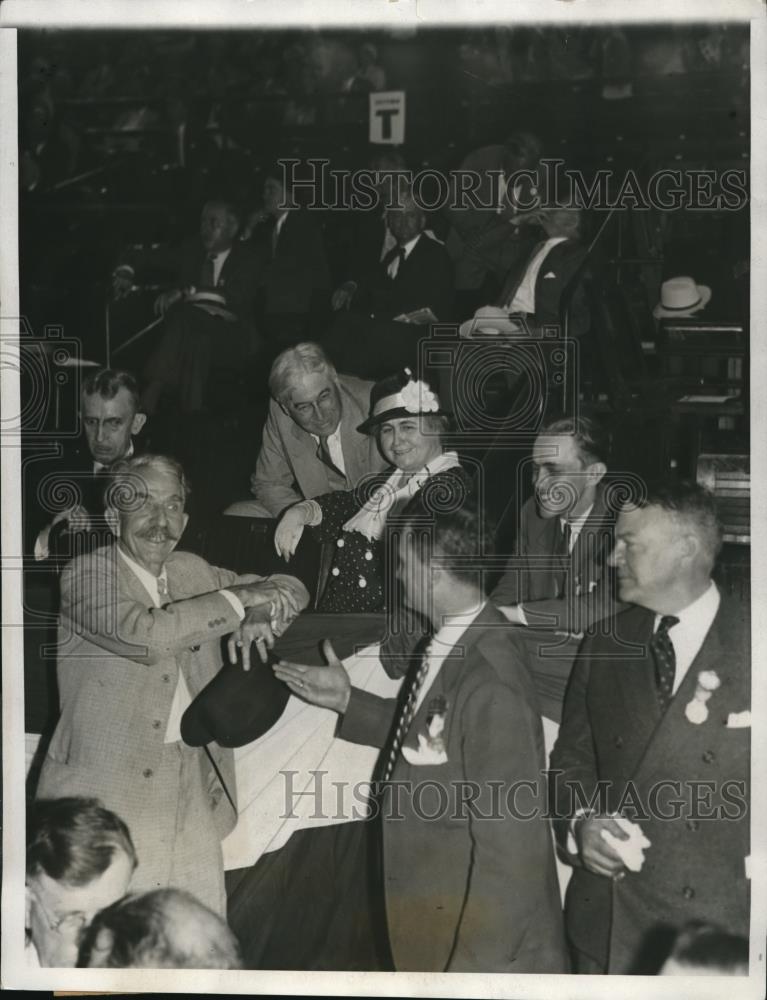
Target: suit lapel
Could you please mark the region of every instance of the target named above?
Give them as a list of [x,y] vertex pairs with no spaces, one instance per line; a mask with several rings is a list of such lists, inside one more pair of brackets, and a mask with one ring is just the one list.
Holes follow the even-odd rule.
[[704,671],[715,671],[721,683],[707,703],[709,716],[718,720],[721,715],[722,724],[726,723],[727,710],[721,708],[733,703],[733,693],[741,680],[737,667],[739,657],[733,655],[727,644],[721,603],[720,607],[699,651],[691,664],[651,740],[637,772],[652,770],[658,763],[679,750],[679,732],[690,726],[694,726],[685,715],[686,706],[693,699],[697,686],[699,674]]

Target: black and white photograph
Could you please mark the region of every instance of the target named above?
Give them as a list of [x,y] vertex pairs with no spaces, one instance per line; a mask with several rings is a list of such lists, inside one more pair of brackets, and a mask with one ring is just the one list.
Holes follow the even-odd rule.
[[262,0],[203,4],[8,0],[0,11],[0,375],[2,379],[3,761],[2,987],[11,989],[458,997],[764,997],[767,940],[765,691],[752,683],[752,666],[767,655],[760,599],[765,599],[765,343],[767,17],[763,3],[452,2],[317,0],[283,10]]

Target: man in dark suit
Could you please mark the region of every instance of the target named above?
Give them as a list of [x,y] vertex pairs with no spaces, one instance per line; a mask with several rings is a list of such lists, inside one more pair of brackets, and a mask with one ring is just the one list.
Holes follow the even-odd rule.
[[510,622],[527,627],[520,639],[531,652],[529,664],[535,677],[546,722],[547,746],[552,745],[555,731],[550,725],[560,721],[565,688],[573,662],[584,633],[615,612],[608,558],[611,552],[615,515],[607,506],[603,481],[607,470],[609,444],[606,433],[595,420],[582,416],[552,420],[543,428],[534,442],[532,458],[534,495],[526,501],[520,513],[512,558],[490,597]]
[[363,278],[351,293],[349,313],[339,313],[329,336],[327,349],[337,366],[361,377],[382,378],[403,367],[415,367],[418,360],[418,346],[423,327],[438,320],[445,322],[452,318],[454,293],[452,264],[444,247],[436,238],[425,233],[426,215],[406,189],[400,187],[397,206],[387,211],[387,223],[396,243],[377,265]]
[[[385,748],[379,762],[382,783],[383,865],[388,927],[394,966],[399,971],[521,972],[567,972],[550,829],[542,805],[543,740],[532,680],[509,642],[499,613],[486,603],[478,583],[478,570],[459,566],[481,552],[481,518],[474,504],[455,511],[410,519],[403,527],[397,572],[409,607],[430,619],[436,634],[414,662],[398,701],[351,688],[346,671],[333,655],[325,668],[278,664],[274,671],[299,696],[343,714],[338,736],[349,741]],[[502,808],[493,810],[491,788],[501,789]]]
[[367,475],[381,471],[386,465],[374,436],[360,434],[357,429],[368,417],[372,383],[337,373],[318,344],[302,343],[281,353],[272,365],[269,382],[272,399],[255,470],[251,478],[251,490],[256,500],[238,502],[227,509],[227,515],[277,517],[288,507],[300,501],[339,490],[351,490]]
[[618,518],[613,563],[617,568],[620,598],[635,605],[616,616],[610,633],[587,638],[570,679],[560,735],[551,758],[552,797],[558,817],[558,837],[574,871],[566,899],[566,922],[577,972],[655,973],[663,962],[675,932],[692,920],[718,923],[734,934],[749,936],[749,833],[750,681],[748,608],[720,594],[710,577],[722,539],[713,497],[694,483],[675,481],[650,490],[638,502],[624,507]]
[[38,562],[52,556],[72,555],[73,536],[78,533],[81,552],[95,544],[103,544],[103,536],[111,537],[104,522],[99,532],[99,521],[104,515],[104,488],[109,469],[115,462],[131,456],[135,450],[135,438],[143,428],[147,417],[140,408],[138,387],[133,377],[127,372],[104,369],[88,375],[81,387],[81,418],[85,441],[74,453],[65,456],[44,474],[39,484],[38,497],[45,502],[63,494],[74,501],[65,508],[54,512],[49,509],[37,512],[31,503],[27,505],[27,518],[35,527],[34,556]]
[[578,241],[581,222],[579,209],[571,208],[540,209],[523,227],[528,234],[536,223],[539,228],[537,237],[527,237],[521,241],[522,252],[507,273],[493,307],[480,307],[472,320],[465,321],[461,327],[461,336],[474,336],[477,331],[487,332],[494,325],[486,320],[489,312],[510,318],[510,322],[504,318],[498,329],[510,332],[523,329],[520,323],[515,323],[515,317],[523,317],[528,328],[538,329],[548,326],[563,327],[565,318],[563,314],[567,308],[568,336],[581,337],[590,327],[590,313],[584,291],[578,283],[569,302],[563,299],[587,254],[587,248]]
[[276,164],[265,176],[262,209],[250,217],[251,243],[258,258],[258,315],[272,355],[305,339],[310,321],[322,315],[329,305],[330,277],[323,235],[315,213],[299,208],[283,170]]
[[471,315],[482,302],[493,300],[508,270],[526,257],[525,231],[521,226],[529,210],[538,204],[538,190],[533,178],[541,156],[540,139],[528,132],[515,132],[502,144],[483,147],[468,154],[451,177],[451,201],[446,213],[452,226],[446,242],[447,249],[455,265],[457,294],[460,318]]
[[132,287],[138,269],[151,267],[170,273],[172,284],[155,301],[155,312],[165,318],[160,339],[146,366],[146,387],[143,395],[144,409],[151,415],[155,411],[162,394],[174,391],[183,412],[197,412],[203,408],[209,375],[213,368],[236,368],[255,345],[254,318],[257,260],[250,247],[237,239],[240,221],[236,208],[227,201],[210,201],[203,207],[199,239],[188,241],[178,248],[157,250],[139,256],[133,255],[117,266],[113,275],[113,286],[117,297],[125,296]]

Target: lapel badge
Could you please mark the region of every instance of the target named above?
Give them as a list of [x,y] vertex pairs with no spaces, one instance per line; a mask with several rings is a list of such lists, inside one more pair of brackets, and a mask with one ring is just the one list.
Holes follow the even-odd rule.
[[715,671],[703,671],[698,673],[696,689],[692,699],[685,707],[685,717],[692,723],[698,725],[706,721],[709,713],[706,703],[714,692],[720,687],[721,682]]

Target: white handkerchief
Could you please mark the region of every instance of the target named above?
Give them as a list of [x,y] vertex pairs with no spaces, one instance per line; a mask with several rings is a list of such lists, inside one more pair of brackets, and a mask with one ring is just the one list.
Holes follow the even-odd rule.
[[726,724],[727,728],[751,728],[751,714],[750,710],[745,710],[738,713],[729,713]]
[[613,816],[614,821],[630,836],[627,840],[621,840],[607,830],[601,830],[601,837],[617,852],[627,869],[634,872],[640,871],[644,862],[644,849],[649,848],[651,844],[637,824],[621,816]]
[[550,271],[543,275],[544,280],[547,279],[553,279],[557,278],[555,273]]
[[427,740],[422,734],[418,734],[418,741],[419,745],[418,750],[405,746],[402,747],[402,756],[412,765],[417,766],[441,764],[447,762],[448,758],[445,750],[436,750],[430,746]]

